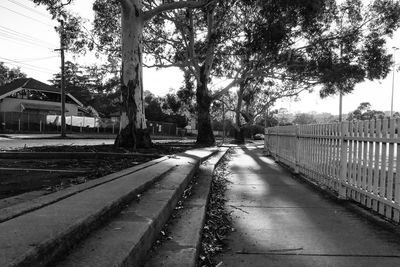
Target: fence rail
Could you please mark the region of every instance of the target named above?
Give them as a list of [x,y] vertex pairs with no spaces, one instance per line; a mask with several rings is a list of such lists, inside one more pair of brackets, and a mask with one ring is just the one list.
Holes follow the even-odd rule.
[[400,119],[385,119],[379,120],[347,122],[328,124],[293,126],[279,126],[266,129],[265,144],[265,150],[276,159],[292,168],[296,172],[317,183],[321,186],[336,192],[340,198],[351,199],[398,223],[400,222],[400,156]]

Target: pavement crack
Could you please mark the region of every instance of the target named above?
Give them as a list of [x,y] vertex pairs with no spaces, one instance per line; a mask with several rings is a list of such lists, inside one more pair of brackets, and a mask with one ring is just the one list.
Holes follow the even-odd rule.
[[290,251],[303,250],[303,248],[299,248],[297,249],[290,249],[284,250],[286,249],[278,250],[271,250],[263,252],[238,251],[234,253],[244,255],[267,255],[288,256],[300,256],[321,257],[353,257],[358,258],[356,257],[367,258],[400,258],[400,255],[385,255],[363,254],[338,254],[332,253],[334,254],[324,253],[289,253],[283,251]]
[[228,205],[236,209],[238,209],[243,210],[240,208],[256,208],[275,209],[315,209],[334,210],[340,210],[337,208],[327,208],[319,206],[279,206],[275,207],[271,206],[255,205],[238,205],[240,206]]
[[249,252],[245,250],[235,252],[237,253],[235,254],[256,254],[273,253],[285,252],[294,251],[299,251],[304,249],[302,248],[291,248],[287,249],[283,249],[269,250],[265,252]]
[[250,213],[238,207],[233,205],[228,205],[233,208],[241,211],[247,214],[248,214]]

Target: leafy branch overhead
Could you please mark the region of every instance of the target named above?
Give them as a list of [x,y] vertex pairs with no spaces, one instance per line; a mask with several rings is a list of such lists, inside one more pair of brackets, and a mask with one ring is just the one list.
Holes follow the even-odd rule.
[[[83,28],[82,21],[65,11],[65,5],[71,1],[33,0],[36,4],[45,4],[54,18],[63,18],[70,29],[69,44],[81,52],[85,47],[107,56],[108,62],[105,68],[116,74],[121,70],[121,119],[123,131],[115,142],[122,146],[150,146],[150,139],[146,133],[144,91],[142,79],[143,67],[178,67],[183,71],[185,84],[177,94],[191,110],[196,109],[199,131],[197,139],[198,144],[213,144],[215,140],[212,132],[210,111],[212,103],[215,99],[221,100],[234,88],[238,89],[234,108],[236,115],[236,126],[239,130],[242,124],[252,123],[269,109],[278,99],[297,96],[300,92],[312,90],[319,85],[321,97],[339,93],[350,93],[356,84],[366,80],[382,79],[389,73],[392,62],[391,56],[387,54],[386,41],[400,25],[400,2],[390,0],[374,0],[369,3],[359,0],[336,1],[332,0],[317,1],[313,0],[275,1],[231,0],[168,1],[162,0],[95,0],[93,7],[95,14],[92,32]],[[227,84],[220,89],[215,86],[217,79],[227,79]],[[177,110],[174,98],[169,98],[171,110]],[[195,99],[193,104],[188,98]]]

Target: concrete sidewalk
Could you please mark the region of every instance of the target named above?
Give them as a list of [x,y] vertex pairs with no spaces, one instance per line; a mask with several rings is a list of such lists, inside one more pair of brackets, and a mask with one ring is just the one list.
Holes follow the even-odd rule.
[[222,262],[222,266],[374,266],[400,266],[400,237],[389,230],[385,229],[353,212],[339,203],[317,191],[309,185],[293,178],[291,174],[275,163],[272,159],[262,156],[262,150],[252,146],[248,146],[236,149],[229,166],[229,179],[232,183],[228,185],[226,206],[232,211],[234,232],[228,236],[228,243],[229,249],[217,258],[217,263]]

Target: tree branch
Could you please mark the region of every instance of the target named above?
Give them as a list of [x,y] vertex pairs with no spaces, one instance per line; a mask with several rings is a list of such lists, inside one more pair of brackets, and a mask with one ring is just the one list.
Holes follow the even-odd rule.
[[200,1],[182,1],[167,3],[165,3],[143,13],[144,22],[163,12],[172,10],[176,9],[187,8],[199,8],[204,6],[210,2],[207,0],[204,0]]
[[177,63],[169,64],[154,64],[148,65],[144,63],[143,62],[143,66],[147,68],[167,68],[176,67],[181,68],[185,67],[185,65]]

